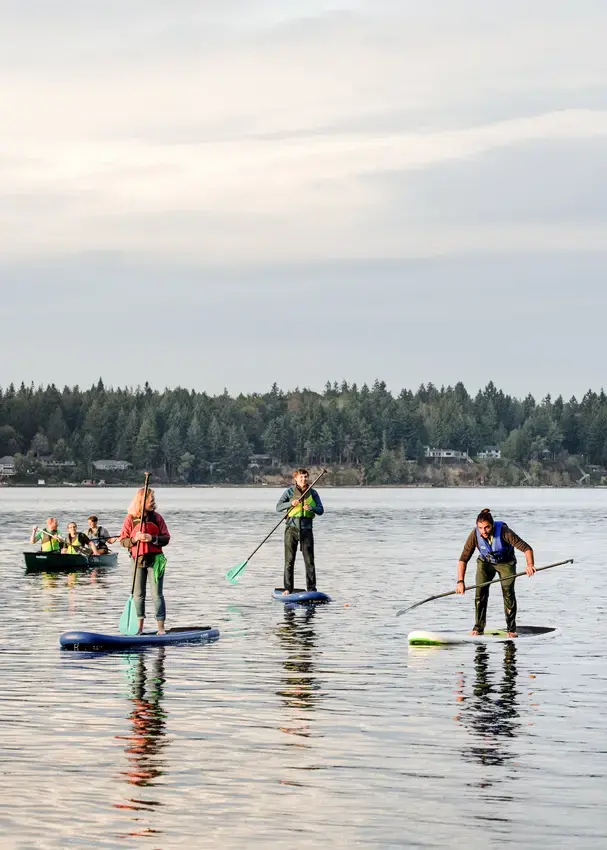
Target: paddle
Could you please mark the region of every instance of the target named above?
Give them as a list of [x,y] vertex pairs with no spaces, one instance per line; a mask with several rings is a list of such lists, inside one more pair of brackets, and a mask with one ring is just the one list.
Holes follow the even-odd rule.
[[[288,516],[290,510],[288,507],[283,516],[280,520],[270,532],[244,561],[229,570],[226,577],[231,584],[238,584],[238,577],[241,575],[249,561],[253,556],[279,527]],[[327,473],[327,469],[323,469],[320,473],[304,492],[298,501],[301,502],[323,475]]]
[[[431,601],[456,594],[456,590],[451,591],[432,596],[409,607],[398,611],[396,615],[397,617]],[[514,576],[507,576],[503,578],[496,578],[490,581],[475,585],[466,588],[466,591],[490,585],[494,583],[506,581],[511,578],[526,575],[526,571],[522,571],[514,574]],[[542,567],[536,568],[536,572],[556,567],[562,565],[574,562],[572,558],[564,561],[558,562]]]
[[[139,539],[137,543],[134,563],[132,584],[130,596],[125,605],[119,623],[119,629],[121,633],[130,636],[137,634],[139,626],[133,598],[136,577],[137,565],[141,541]],[[147,498],[149,486],[150,473],[145,472],[144,488],[141,511],[141,519],[139,529],[142,530],[145,515]]]

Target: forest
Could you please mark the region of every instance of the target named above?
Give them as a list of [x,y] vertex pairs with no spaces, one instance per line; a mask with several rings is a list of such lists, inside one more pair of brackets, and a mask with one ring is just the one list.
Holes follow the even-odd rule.
[[[165,482],[182,484],[263,483],[297,465],[329,466],[335,484],[403,485],[421,483],[437,485],[480,484],[500,485],[602,483],[607,463],[607,395],[588,390],[581,400],[545,397],[538,401],[528,394],[523,400],[506,394],[491,382],[482,390],[470,395],[462,383],[441,388],[428,384],[394,395],[379,378],[371,385],[329,381],[322,392],[299,388],[284,391],[274,384],[268,392],[232,396],[226,391],[216,396],[182,388],[155,390],[148,383],[135,389],[106,387],[101,379],[89,388],[23,385],[0,389],[0,455],[15,458],[15,484],[45,472],[48,480],[78,481],[95,476],[94,462],[99,459],[123,460],[132,465],[127,472],[97,474],[111,483],[138,479],[140,470],[150,469]],[[457,464],[426,458],[426,446],[466,452],[471,460]],[[479,461],[478,454],[491,446],[500,449],[501,459]]]

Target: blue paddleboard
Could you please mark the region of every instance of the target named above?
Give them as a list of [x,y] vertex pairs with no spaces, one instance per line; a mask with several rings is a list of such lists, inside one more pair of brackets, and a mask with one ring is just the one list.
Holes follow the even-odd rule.
[[198,642],[216,640],[220,634],[218,629],[206,626],[200,627],[188,627],[169,629],[165,635],[159,635],[153,632],[130,636],[118,634],[114,635],[83,631],[69,631],[61,634],[59,639],[60,645],[63,649],[78,651],[99,651],[111,649],[131,648],[145,646],[157,646],[171,644]]
[[296,589],[291,594],[283,595],[284,588],[275,588],[272,594],[273,599],[284,603],[293,604],[317,604],[326,603],[332,601],[328,595],[319,591],[307,591]]

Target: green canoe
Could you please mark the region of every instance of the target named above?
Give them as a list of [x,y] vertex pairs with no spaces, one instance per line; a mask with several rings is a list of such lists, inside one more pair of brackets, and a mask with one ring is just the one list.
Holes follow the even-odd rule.
[[87,556],[79,554],[63,554],[56,552],[39,552],[24,552],[25,566],[26,572],[46,572],[87,570],[96,567],[109,567],[117,564],[118,553],[110,553],[97,556],[91,555]]

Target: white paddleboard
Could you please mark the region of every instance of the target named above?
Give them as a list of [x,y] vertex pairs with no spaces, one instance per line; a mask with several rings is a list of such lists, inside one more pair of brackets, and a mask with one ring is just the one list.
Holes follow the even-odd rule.
[[539,639],[555,636],[559,631],[556,627],[522,626],[517,628],[518,638],[512,638],[508,636],[508,632],[504,629],[487,628],[483,635],[472,636],[467,632],[460,632],[445,630],[430,631],[416,630],[409,633],[408,638],[409,644],[413,646],[442,646],[469,643],[490,643],[532,638]]

